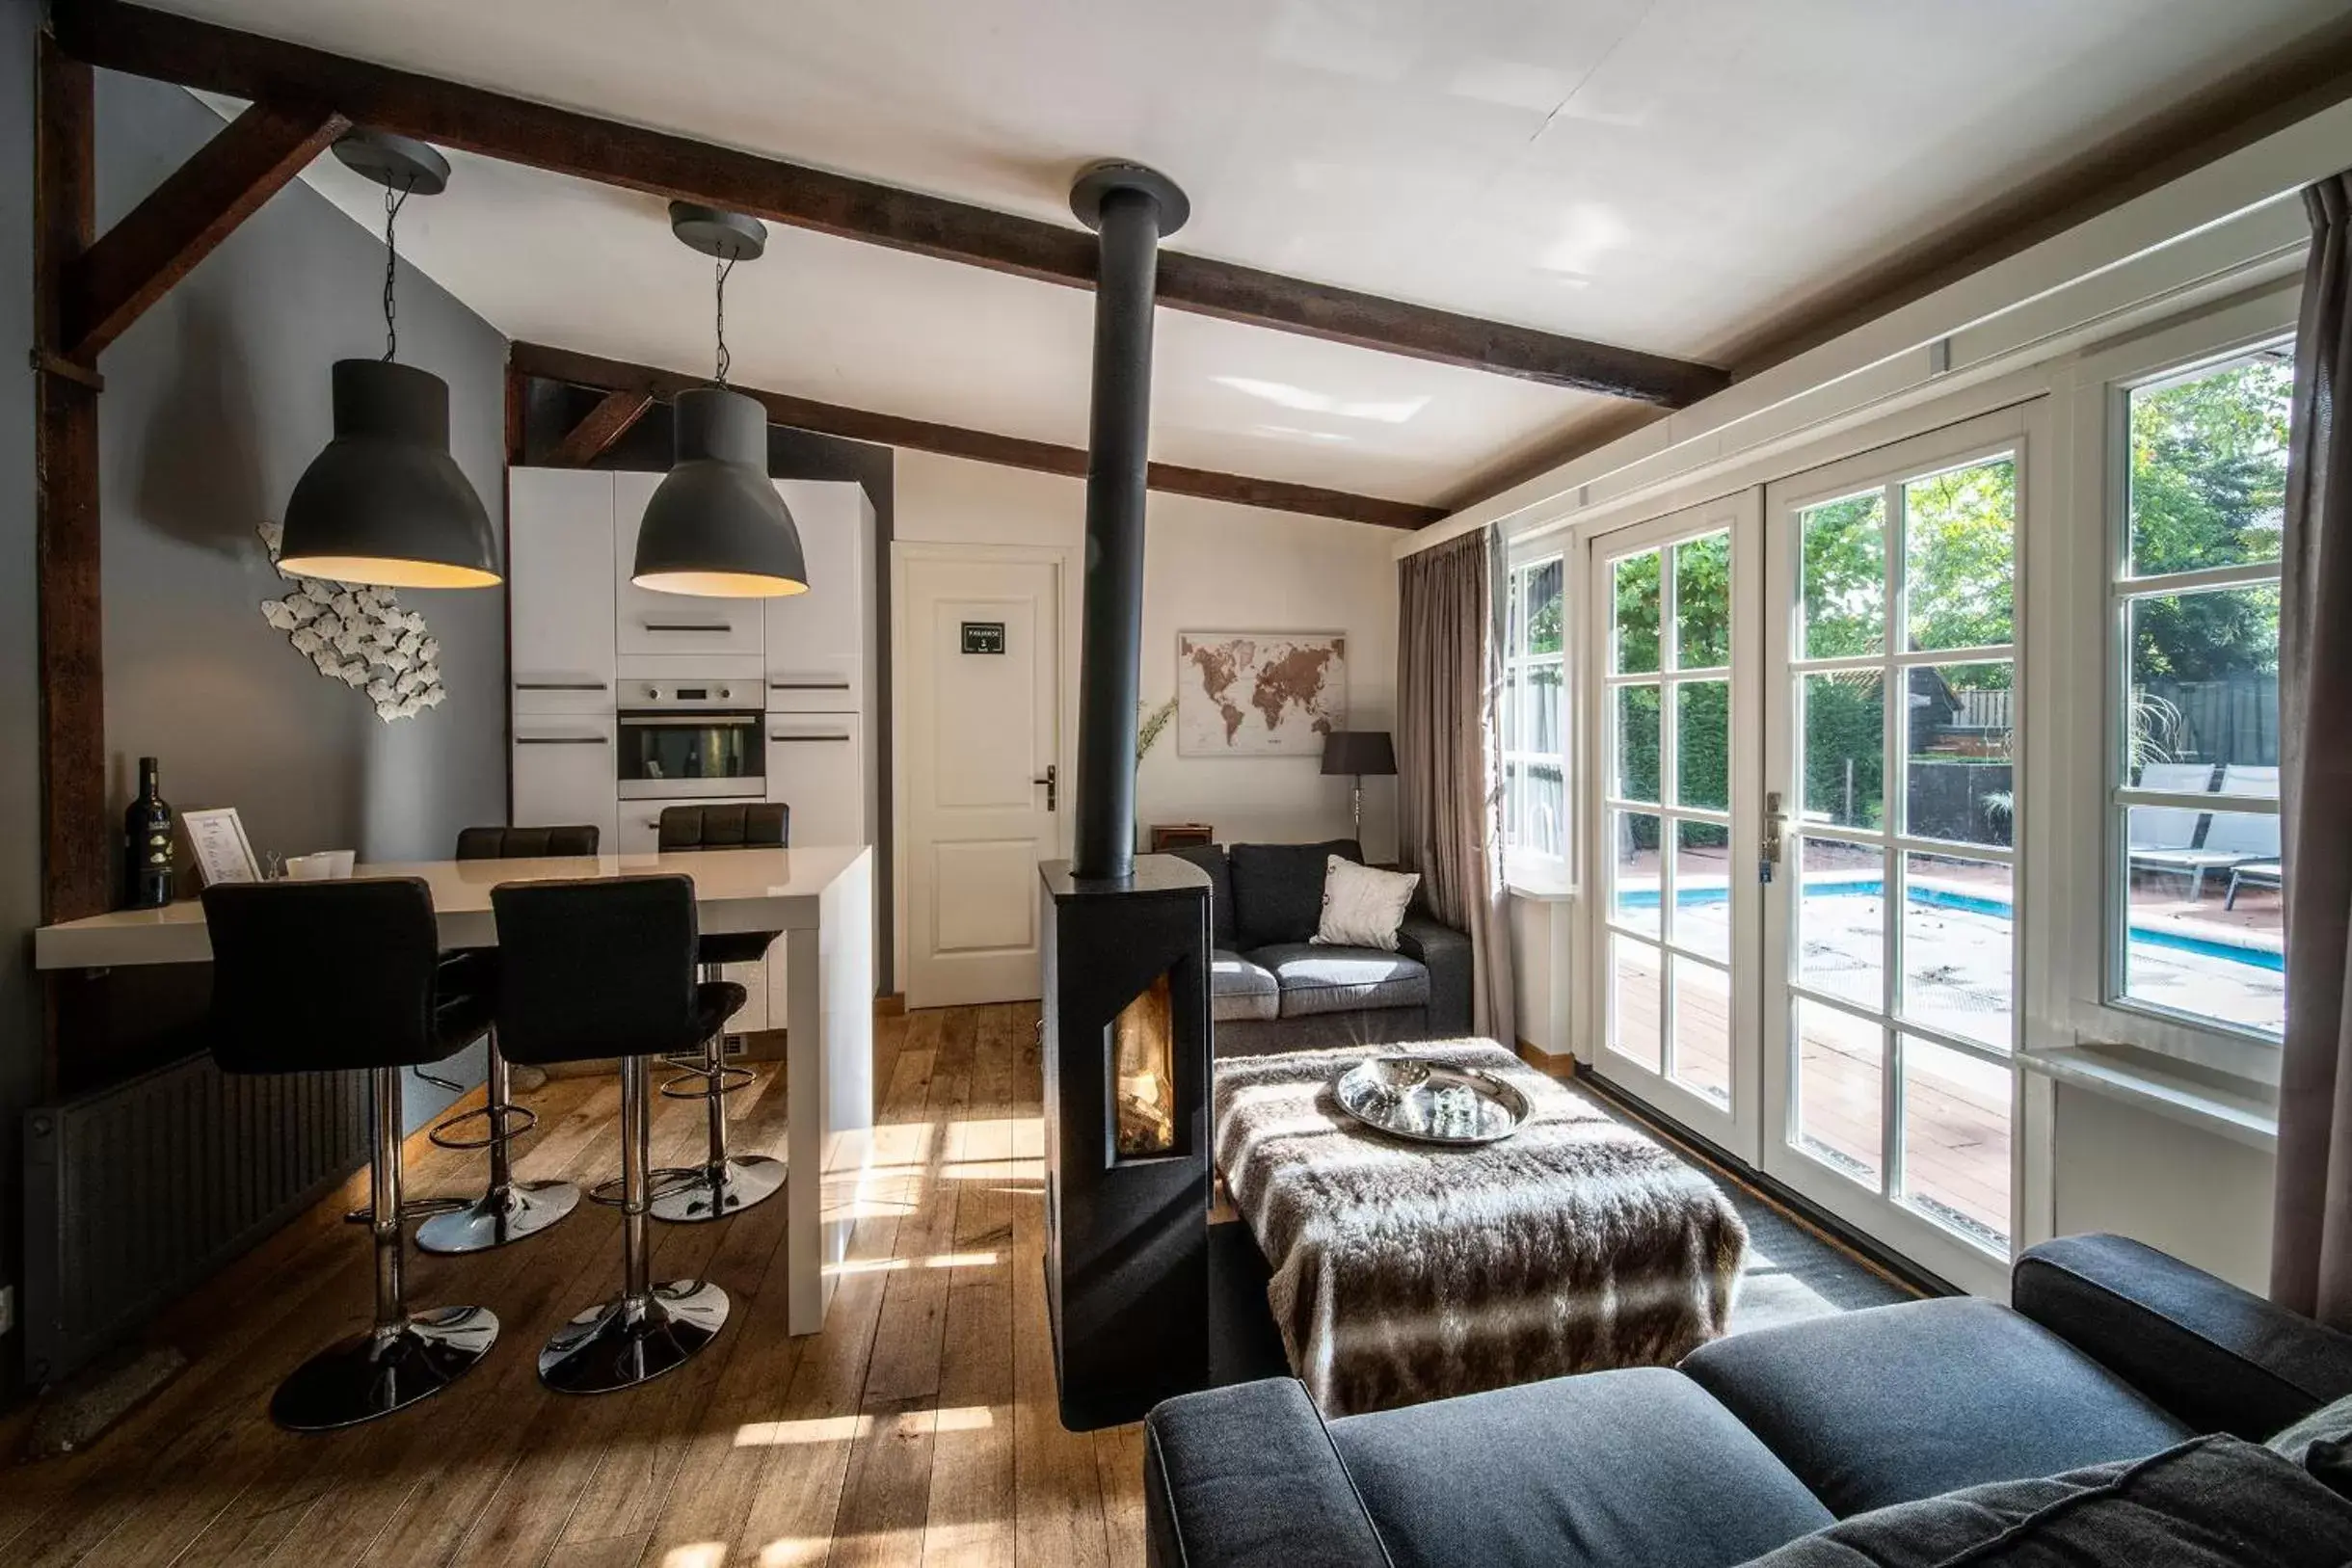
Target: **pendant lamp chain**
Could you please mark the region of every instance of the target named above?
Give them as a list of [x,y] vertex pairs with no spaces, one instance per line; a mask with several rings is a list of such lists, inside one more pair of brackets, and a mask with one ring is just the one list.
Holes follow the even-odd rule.
[[397,347],[395,284],[397,261],[395,231],[396,218],[414,187],[405,184],[397,188],[387,185],[385,197],[387,263],[383,295],[383,309],[387,332],[387,346],[382,359],[388,362],[394,360]]
[[715,300],[715,335],[716,339],[715,385],[722,390],[727,388],[732,358],[724,337],[725,322],[724,299],[726,283],[735,262],[734,256],[722,256],[716,264]]

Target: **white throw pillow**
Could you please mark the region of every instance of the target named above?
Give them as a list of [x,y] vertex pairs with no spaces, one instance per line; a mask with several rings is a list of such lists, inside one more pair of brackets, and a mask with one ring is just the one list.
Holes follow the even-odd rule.
[[1365,946],[1397,951],[1399,929],[1418,886],[1420,875],[1382,871],[1335,855],[1328,857],[1319,930],[1309,941],[1318,944]]

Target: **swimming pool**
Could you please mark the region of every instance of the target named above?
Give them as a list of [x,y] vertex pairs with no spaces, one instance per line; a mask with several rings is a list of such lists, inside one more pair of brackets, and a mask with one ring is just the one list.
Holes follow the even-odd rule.
[[[2221,934],[2201,935],[2134,920],[2128,938],[2135,946],[2174,950],[2284,974],[2284,952],[2257,939],[2235,942]],[[1907,901],[1913,905],[1985,916],[2007,921],[2014,917],[2010,900],[1966,891],[1944,885],[1912,883]],[[1884,897],[1884,877],[1864,873],[1812,878],[1805,885],[1806,901],[1827,897]],[[1697,909],[1727,904],[1729,893],[1726,884],[1712,884],[1677,890],[1676,908]],[[1662,893],[1654,888],[1621,888],[1616,896],[1618,909],[1654,911],[1662,904]]]

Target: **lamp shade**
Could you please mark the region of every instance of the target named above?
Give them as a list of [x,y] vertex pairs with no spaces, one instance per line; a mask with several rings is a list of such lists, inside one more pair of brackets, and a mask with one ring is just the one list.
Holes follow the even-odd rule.
[[1389,776],[1397,772],[1391,735],[1386,731],[1332,731],[1325,736],[1321,772],[1324,775]]
[[717,598],[778,597],[805,592],[809,584],[798,529],[768,475],[765,408],[749,396],[717,387],[682,391],[675,403],[675,463],[649,501],[639,531],[631,579],[638,587],[661,592]]
[[348,583],[416,588],[492,587],[501,581],[495,539],[483,504],[449,453],[449,389],[438,377],[418,368],[386,360],[347,359],[334,363],[332,374],[334,436],[298,481],[284,513],[280,566],[291,573]]

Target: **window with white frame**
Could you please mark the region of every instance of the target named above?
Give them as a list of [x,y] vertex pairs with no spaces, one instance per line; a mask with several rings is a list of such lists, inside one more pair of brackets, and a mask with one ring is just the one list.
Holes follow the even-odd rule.
[[2279,618],[2283,511],[2293,371],[2291,345],[2281,344],[2135,384],[2118,393],[2124,505],[2110,560],[2112,777],[2105,989],[2110,1000],[2203,1026],[2277,1037],[2285,1015],[2279,781]]
[[1566,799],[1562,741],[1564,675],[1564,559],[1559,553],[1513,565],[1509,576],[1501,726],[1504,768],[1506,849],[1513,859],[1555,864],[1564,863],[1566,835]]

